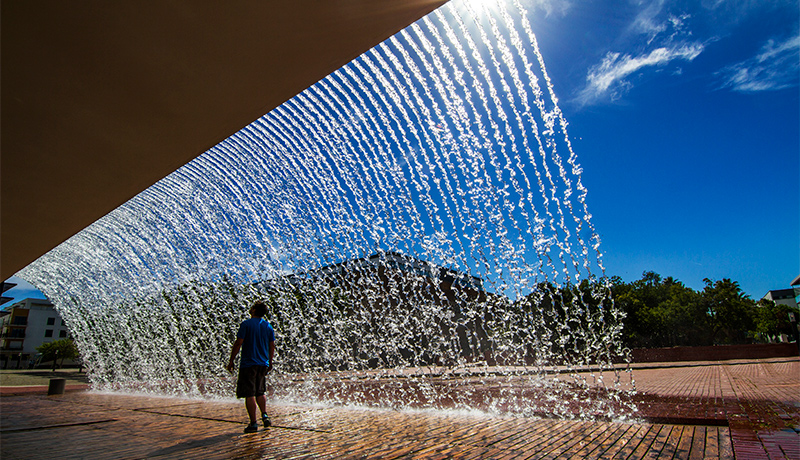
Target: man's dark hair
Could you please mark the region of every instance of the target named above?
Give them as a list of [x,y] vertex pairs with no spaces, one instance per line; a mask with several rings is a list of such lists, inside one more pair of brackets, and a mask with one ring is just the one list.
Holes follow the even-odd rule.
[[254,315],[258,317],[263,317],[265,316],[267,312],[267,308],[265,304],[261,302],[256,302],[252,307],[254,311]]

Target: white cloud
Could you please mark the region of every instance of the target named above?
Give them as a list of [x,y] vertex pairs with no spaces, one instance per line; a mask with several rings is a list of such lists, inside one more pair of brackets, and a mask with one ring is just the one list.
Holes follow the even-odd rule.
[[791,55],[796,54],[800,48],[800,35],[797,35],[777,45],[771,38],[756,57],[759,62],[763,62],[780,58],[788,53]]
[[648,43],[652,42],[656,36],[667,30],[668,24],[657,19],[662,13],[664,2],[663,0],[657,0],[657,1],[647,4],[640,10],[628,29],[635,34],[643,34],[648,36]]
[[777,90],[798,85],[798,74],[800,70],[800,35],[796,35],[779,43],[771,39],[763,46],[757,55],[745,61],[728,66],[715,73],[720,80],[719,89],[727,88],[741,92],[752,92]]
[[[676,15],[669,12],[667,7],[670,6],[663,0],[657,0],[652,2],[643,2],[639,11],[628,27],[627,32],[634,35],[644,35],[646,38],[646,43],[649,45],[656,41],[663,43],[668,43],[680,36],[692,34],[686,30],[685,22],[691,17],[689,14]],[[664,37],[668,32],[668,36]]]
[[617,98],[631,87],[631,83],[626,80],[626,78],[649,67],[662,66],[677,59],[692,61],[703,51],[704,47],[700,42],[667,47],[660,47],[649,52],[638,56],[609,52],[600,64],[590,68],[586,79],[588,84],[581,92],[577,100],[585,105],[609,97],[613,100]]
[[[675,6],[665,0],[631,0],[637,12],[621,36],[615,40],[617,48],[630,51],[607,52],[601,62],[590,67],[587,72],[586,85],[578,93],[576,102],[582,105],[586,105],[606,100],[618,100],[633,87],[633,77],[644,73],[651,69],[662,67],[676,60],[693,61],[705,48],[705,44],[695,39],[688,25],[691,15],[685,13],[670,11]],[[672,71],[670,75],[677,76],[682,74],[683,69],[677,68]]]
[[570,10],[572,6],[572,2],[567,0],[534,0],[532,3],[534,8],[542,9],[548,17],[549,16],[554,13],[556,13],[561,16],[563,16]]

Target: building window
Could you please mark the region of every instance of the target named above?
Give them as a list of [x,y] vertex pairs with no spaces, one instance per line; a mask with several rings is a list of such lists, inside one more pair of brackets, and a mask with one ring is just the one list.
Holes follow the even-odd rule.
[[27,325],[27,317],[19,316],[15,316],[12,322],[13,325]]
[[50,326],[55,325],[55,319],[57,318],[51,317],[47,319],[47,325]]
[[45,337],[53,337],[53,330],[51,329],[47,329],[49,330],[45,330]]
[[59,331],[59,337],[61,338],[63,338],[67,337],[67,332],[66,330],[63,330]]
[[11,329],[10,333],[10,337],[13,338],[24,338],[25,336],[25,329],[21,329],[17,328],[15,329]]

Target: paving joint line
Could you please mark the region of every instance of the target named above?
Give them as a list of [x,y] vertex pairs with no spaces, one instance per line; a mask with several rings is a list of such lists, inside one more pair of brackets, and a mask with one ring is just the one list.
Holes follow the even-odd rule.
[[136,408],[134,409],[126,409],[135,412],[139,412],[148,414],[165,416],[172,417],[179,417],[211,421],[240,424],[240,421],[234,421],[223,419],[210,417],[206,417],[190,415],[178,414],[166,412],[161,412],[153,410],[153,408]]
[[713,419],[701,418],[681,417],[659,416],[644,417],[644,423],[666,425],[697,426],[705,426],[730,427],[728,418],[722,419]]
[[133,409],[134,410],[143,410],[143,411],[156,409],[163,408],[179,407],[197,405],[197,403],[193,401],[191,402],[183,403],[166,405],[162,406],[152,406],[144,407]]
[[[210,417],[205,417],[189,415],[168,413],[154,411],[148,408],[142,409],[129,409],[134,412],[140,412],[154,415],[158,415],[170,417],[177,417],[211,421],[228,423],[233,424],[240,424],[243,422]],[[271,425],[270,428],[278,428],[282,429],[304,431],[322,433],[332,433],[332,431],[326,430],[319,430],[311,428],[294,427],[277,425]]]
[[114,422],[118,421],[118,419],[106,419],[104,420],[100,420],[83,422],[60,424],[48,425],[35,427],[13,428],[0,429],[0,434],[8,433],[32,431],[51,429],[64,428],[80,426],[86,426],[90,425]]

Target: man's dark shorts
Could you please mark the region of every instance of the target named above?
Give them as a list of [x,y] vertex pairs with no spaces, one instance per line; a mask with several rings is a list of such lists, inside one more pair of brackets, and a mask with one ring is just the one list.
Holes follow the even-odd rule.
[[266,392],[266,385],[265,378],[267,371],[267,366],[252,366],[250,367],[240,368],[238,377],[236,394],[237,398],[244,398],[264,395]]

